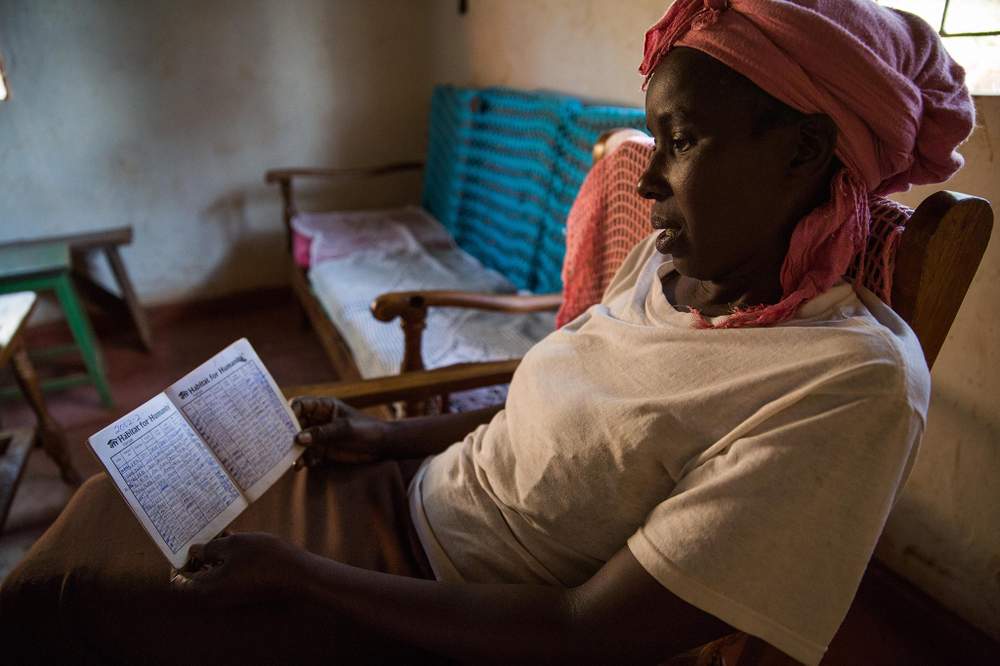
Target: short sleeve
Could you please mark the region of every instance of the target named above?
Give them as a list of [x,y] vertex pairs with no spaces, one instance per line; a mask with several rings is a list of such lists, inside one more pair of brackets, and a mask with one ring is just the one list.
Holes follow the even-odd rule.
[[923,416],[905,399],[905,391],[859,396],[863,373],[850,382],[813,391],[767,417],[685,473],[671,494],[651,512],[643,526],[627,542],[638,562],[673,594],[741,630],[761,638],[805,664],[818,663],[847,612],[923,431]]

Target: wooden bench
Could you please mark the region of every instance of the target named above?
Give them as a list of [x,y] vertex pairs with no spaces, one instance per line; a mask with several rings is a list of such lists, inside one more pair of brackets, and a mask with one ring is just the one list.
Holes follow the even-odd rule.
[[[344,169],[295,167],[268,170],[265,181],[278,186],[283,200],[283,218],[288,236],[288,246],[294,255],[293,224],[301,210],[296,194],[298,183],[320,179],[359,180],[424,170],[423,209],[444,225],[460,247],[487,267],[503,274],[516,288],[541,293],[557,291],[561,283],[559,274],[565,245],[563,235],[566,215],[589,168],[593,144],[604,131],[621,126],[642,127],[645,121],[641,109],[593,104],[566,95],[495,88],[476,89],[441,86],[435,90],[431,105],[429,150],[425,161],[405,161],[367,168]],[[320,301],[310,281],[308,269],[292,261],[290,282],[340,379],[362,378],[354,353]],[[408,346],[398,369],[405,371],[422,367]],[[406,321],[412,334],[427,323]]]
[[[41,383],[44,390],[54,390],[85,383],[94,384],[104,404],[111,407],[112,399],[98,343],[85,308],[79,294],[104,311],[122,320],[129,320],[135,328],[142,346],[149,352],[152,343],[151,330],[141,307],[119,251],[119,246],[131,243],[133,236],[132,228],[128,226],[101,231],[14,241],[0,244],[0,294],[24,291],[54,291],[86,367],[86,373],[49,379]],[[85,257],[92,252],[100,252],[105,256],[121,294],[113,293],[93,280],[85,270]],[[74,348],[61,347],[45,350],[47,355],[61,354]]]

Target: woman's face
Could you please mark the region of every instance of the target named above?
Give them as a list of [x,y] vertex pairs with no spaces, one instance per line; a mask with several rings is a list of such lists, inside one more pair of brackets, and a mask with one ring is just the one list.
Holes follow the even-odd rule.
[[759,104],[752,85],[712,58],[693,49],[675,48],[661,61],[650,80],[646,96],[646,122],[656,142],[654,154],[638,185],[640,195],[653,200],[652,226],[663,231],[657,239],[657,250],[672,255],[677,272],[692,278],[715,281],[739,280],[760,270],[780,266],[786,252],[789,235],[794,224],[792,199],[788,194],[788,172],[796,151],[796,132],[788,126],[754,132]]

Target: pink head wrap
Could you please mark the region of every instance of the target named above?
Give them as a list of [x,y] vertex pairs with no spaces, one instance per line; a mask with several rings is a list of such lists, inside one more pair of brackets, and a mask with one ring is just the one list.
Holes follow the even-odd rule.
[[661,20],[646,32],[641,73],[649,77],[664,55],[675,45],[699,49],[741,74],[781,102],[804,113],[826,113],[838,127],[836,154],[845,167],[832,180],[830,201],[809,213],[795,228],[781,274],[783,299],[775,305],[738,310],[721,327],[773,324],[791,318],[802,303],[830,288],[845,272],[853,256],[864,249],[869,231],[868,194],[887,194],[908,189],[910,185],[940,182],[954,174],[964,163],[955,148],[969,136],[974,124],[974,107],[964,83],[964,70],[948,56],[934,30],[917,16],[879,6],[870,0],[676,0]]

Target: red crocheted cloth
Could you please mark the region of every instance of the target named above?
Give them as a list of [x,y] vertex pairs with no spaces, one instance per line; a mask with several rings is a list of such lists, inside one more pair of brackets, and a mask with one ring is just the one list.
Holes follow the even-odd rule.
[[[607,286],[631,249],[651,233],[650,218],[652,201],[638,196],[636,185],[650,158],[652,141],[628,140],[596,163],[585,180],[570,211],[566,225],[567,246],[562,273],[564,288],[562,305],[557,315],[557,327],[567,323],[600,300]],[[886,302],[890,303],[895,254],[899,239],[913,209],[873,194],[869,200],[872,222],[864,259],[863,284]],[[861,254],[855,256],[844,279],[852,280],[857,276]]]

